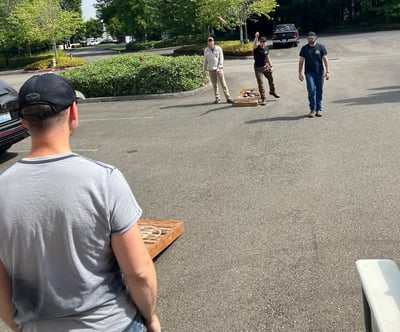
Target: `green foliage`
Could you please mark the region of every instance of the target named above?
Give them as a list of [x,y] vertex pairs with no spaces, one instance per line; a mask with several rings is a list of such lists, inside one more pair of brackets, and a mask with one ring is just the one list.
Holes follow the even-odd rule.
[[71,81],[76,89],[80,91],[87,97],[123,96],[130,95],[153,94],[172,93],[192,90],[200,87],[204,85],[202,71],[203,58],[199,56],[165,57],[157,55],[153,55],[145,53],[141,55],[137,54],[133,55],[122,55],[90,63],[78,68],[63,73],[61,74]]
[[85,22],[85,36],[88,38],[97,38],[101,36],[103,32],[103,26],[101,22],[92,18]]
[[197,44],[202,43],[207,39],[207,35],[203,34],[199,34],[197,35],[177,36],[167,39],[157,41],[153,41],[141,42],[130,43],[126,45],[126,51],[130,52],[135,51],[139,51],[143,50],[163,48],[176,46],[187,45]]
[[35,62],[24,67],[24,70],[28,71],[31,70],[43,70],[52,68],[59,69],[74,67],[82,66],[82,65],[86,64],[86,60],[78,58],[72,58],[64,56],[63,57],[59,56],[56,61],[56,65],[54,67],[53,62],[53,57],[51,57],[41,60]]
[[[0,56],[0,68],[23,68],[33,63],[38,62],[42,60],[51,59],[55,56],[52,52],[46,52],[44,53],[28,56],[22,56],[9,58],[9,63],[6,67],[6,63],[4,58]],[[62,56],[66,56],[65,51],[61,51],[58,53]]]
[[[0,46],[0,50],[5,54],[8,52],[7,47],[15,49],[21,48],[25,48],[27,54],[30,54],[30,45],[37,44],[53,44],[56,56],[57,58],[56,43],[64,41],[68,39],[76,33],[81,27],[83,23],[80,12],[75,12],[62,9],[59,0],[38,0],[34,1],[28,0],[22,0],[15,3],[10,9],[9,14],[2,18],[0,26],[0,34],[4,39],[4,47]],[[63,6],[68,8],[78,5],[71,0],[62,2]]]
[[[222,41],[217,43],[223,50],[225,56],[253,56],[253,44],[240,44],[240,42],[236,40],[237,41]],[[204,49],[208,46],[205,44],[197,44],[199,45],[184,46],[176,49],[174,52],[175,55],[204,55]]]
[[81,8],[82,0],[59,0],[59,3],[62,9],[70,11],[73,11],[81,13]]
[[139,40],[146,40],[148,34],[150,34],[157,30],[158,21],[156,18],[156,14],[158,11],[157,5],[159,1],[151,0],[128,0],[120,1],[98,0],[97,5],[101,13],[100,17],[107,26],[110,26],[110,34],[117,33],[121,36],[126,35],[134,36]]
[[153,49],[156,42],[154,41],[149,41],[147,42],[138,42],[130,43],[126,44],[125,49],[128,52],[133,52],[137,51]]
[[173,37],[180,35],[184,35],[188,33],[194,33],[202,31],[206,31],[205,25],[199,24],[196,18],[199,8],[200,1],[174,0],[167,0],[163,1],[157,1],[159,10],[157,12],[157,18],[161,24],[162,31]]

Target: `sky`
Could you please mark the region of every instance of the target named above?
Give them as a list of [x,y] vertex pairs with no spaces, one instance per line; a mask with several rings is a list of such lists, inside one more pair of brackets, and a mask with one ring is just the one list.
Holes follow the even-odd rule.
[[93,8],[93,4],[95,4],[95,0],[82,0],[82,12],[83,18],[85,21],[90,19],[91,18],[96,18],[96,12],[94,6]]

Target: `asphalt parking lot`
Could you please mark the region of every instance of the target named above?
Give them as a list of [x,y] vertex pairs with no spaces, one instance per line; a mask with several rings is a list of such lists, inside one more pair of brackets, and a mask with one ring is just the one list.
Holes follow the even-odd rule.
[[[276,84],[281,99],[268,99],[267,106],[235,107],[224,103],[214,106],[212,89],[205,89],[183,97],[80,104],[80,126],[71,139],[74,152],[115,165],[124,173],[144,211],[144,218],[184,220],[185,233],[155,260],[159,282],[158,310],[164,331],[244,331],[303,332],[339,331],[360,332],[364,330],[360,284],[354,262],[362,258],[389,258],[398,262],[400,181],[399,165],[400,161],[400,83],[398,74],[400,67],[400,34],[396,31],[372,33],[320,36],[319,41],[327,47],[331,65],[331,78],[324,86],[324,117],[309,119],[305,83],[298,80],[298,48],[270,50]],[[250,59],[232,60],[227,58],[224,71],[233,97],[243,88],[257,87]],[[25,155],[29,149],[30,139],[17,144],[0,157],[0,173]],[[0,74],[1,78],[18,88],[28,74]]]

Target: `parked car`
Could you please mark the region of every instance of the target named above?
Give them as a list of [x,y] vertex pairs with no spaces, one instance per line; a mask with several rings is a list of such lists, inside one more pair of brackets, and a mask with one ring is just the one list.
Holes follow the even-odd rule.
[[25,138],[29,136],[28,130],[23,126],[20,120],[18,107],[19,109],[18,95],[17,91],[10,86],[4,81],[0,80],[0,153],[5,151],[9,149],[12,145]]
[[97,38],[87,38],[86,41],[86,46],[95,46],[101,43],[101,39]]
[[272,35],[272,39],[273,47],[275,48],[279,46],[293,46],[297,47],[299,42],[299,33],[298,29],[295,24],[279,24],[277,25],[276,25]]

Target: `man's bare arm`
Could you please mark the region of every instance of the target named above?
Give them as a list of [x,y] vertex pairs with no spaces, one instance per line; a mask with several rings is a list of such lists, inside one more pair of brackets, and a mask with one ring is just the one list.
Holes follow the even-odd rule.
[[258,44],[259,33],[258,30],[255,34],[255,37],[253,43],[253,47],[254,49],[257,48]]
[[330,70],[329,61],[327,55],[324,55],[322,58],[325,68],[325,76],[327,80],[329,80],[330,74]]
[[302,81],[304,80],[303,71],[303,67],[305,58],[304,57],[300,57],[299,62],[299,80]]
[[157,289],[157,280],[155,268],[153,262],[143,241],[140,234],[139,226],[136,224],[123,234],[112,235],[111,242],[113,250],[125,279],[131,296],[139,311],[144,318],[149,332],[157,332],[161,330],[159,320],[156,313]]
[[11,280],[7,274],[1,261],[0,262],[0,317],[9,327],[15,331],[17,331],[17,324],[14,323],[13,318],[16,310],[15,306],[12,301],[12,285]]

